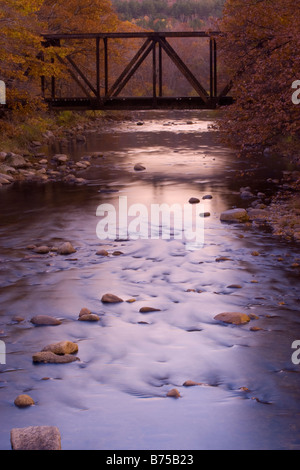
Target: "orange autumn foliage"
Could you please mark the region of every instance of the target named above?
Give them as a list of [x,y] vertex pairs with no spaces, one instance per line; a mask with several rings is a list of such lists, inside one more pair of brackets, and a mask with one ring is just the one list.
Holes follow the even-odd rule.
[[288,153],[300,152],[300,106],[292,103],[292,85],[295,80],[300,80],[300,19],[298,2],[294,0],[226,0],[223,18],[219,28],[227,34],[222,41],[222,54],[227,67],[227,72],[233,77],[234,87],[231,93],[236,98],[236,102],[225,111],[225,119],[222,126],[231,142],[235,142],[240,146],[266,146],[279,145],[281,150],[287,149]]

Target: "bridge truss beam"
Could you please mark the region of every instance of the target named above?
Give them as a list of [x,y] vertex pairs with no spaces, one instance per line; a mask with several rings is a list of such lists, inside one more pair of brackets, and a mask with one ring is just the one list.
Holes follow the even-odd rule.
[[[220,34],[219,32],[169,32],[165,33],[157,32],[144,32],[140,33],[99,33],[77,34],[43,34],[43,46],[57,48],[56,57],[84,94],[84,97],[64,97],[57,94],[55,77],[51,77],[50,86],[46,87],[46,79],[42,76],[42,92],[45,100],[53,109],[100,109],[143,109],[194,108],[210,109],[232,103],[232,98],[227,96],[231,88],[231,83],[226,86],[222,93],[218,94],[217,39]],[[185,62],[178,54],[170,43],[169,38],[209,38],[209,91],[204,87]],[[110,71],[109,39],[144,39],[143,43],[117,78],[110,85],[109,69]],[[168,56],[192,87],[196,95],[192,97],[163,97],[163,52]],[[59,50],[65,40],[77,40],[77,44],[86,39],[95,41],[95,85],[75,60],[75,54],[71,55],[61,56]],[[152,97],[119,97],[122,91],[146,59],[152,53]],[[101,79],[103,73],[104,87],[101,86]]]

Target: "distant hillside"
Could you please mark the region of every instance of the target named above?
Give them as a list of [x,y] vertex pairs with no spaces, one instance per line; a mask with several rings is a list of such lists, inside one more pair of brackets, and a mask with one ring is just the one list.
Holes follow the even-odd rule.
[[120,19],[132,22],[142,27],[152,29],[157,31],[173,29],[180,24],[191,30],[201,29],[204,25],[208,23],[209,18],[219,18],[222,14],[222,10],[225,0],[111,0],[120,18]]

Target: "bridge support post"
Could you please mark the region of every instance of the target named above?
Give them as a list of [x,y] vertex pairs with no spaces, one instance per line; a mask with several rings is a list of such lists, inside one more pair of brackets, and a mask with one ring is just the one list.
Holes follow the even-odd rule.
[[218,95],[217,86],[217,46],[216,39],[212,37],[210,39],[210,100],[213,104],[216,100]]

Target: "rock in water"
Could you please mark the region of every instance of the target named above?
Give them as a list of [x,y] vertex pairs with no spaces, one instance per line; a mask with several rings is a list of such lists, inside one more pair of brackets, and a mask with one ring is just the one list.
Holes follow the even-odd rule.
[[14,402],[15,406],[22,408],[25,407],[31,406],[35,404],[33,399],[28,395],[24,394],[21,394],[16,398]]
[[95,322],[100,320],[100,317],[98,315],[90,313],[91,314],[84,314],[80,316],[79,316],[78,320],[80,321],[84,321]]
[[33,354],[32,359],[34,363],[44,363],[61,364],[70,363],[79,360],[79,358],[70,354],[60,355],[58,355],[50,351],[44,351]]
[[179,398],[181,397],[180,392],[176,389],[175,388],[167,392],[166,396],[169,397],[175,398]]
[[200,203],[200,200],[199,199],[195,197],[191,197],[189,200],[189,203],[192,204],[196,204]]
[[104,303],[116,303],[123,302],[123,300],[117,296],[113,294],[108,293],[104,295],[103,294],[101,301]]
[[25,428],[15,428],[11,430],[11,445],[13,450],[61,450],[61,438],[60,433],[57,427],[49,426],[33,426]]
[[60,325],[62,322],[59,320],[53,317],[46,315],[37,315],[30,320],[31,322],[32,323],[37,326],[51,326]]
[[48,345],[43,348],[42,352],[47,351],[53,352],[54,354],[58,355],[73,354],[78,352],[78,346],[77,344],[70,341],[64,341],[56,343],[55,343]]
[[142,165],[143,164],[138,163],[134,166],[134,170],[137,171],[143,171],[147,169]]
[[226,222],[244,222],[248,221],[249,218],[246,210],[242,208],[238,208],[234,209],[228,210],[222,213],[221,212],[220,220]]
[[76,251],[70,242],[65,242],[58,247],[57,252],[58,254],[65,255],[71,254],[76,252]]
[[140,313],[144,313],[157,312],[162,310],[152,307],[143,307],[139,310]]
[[224,312],[226,313],[221,313],[215,316],[214,318],[215,320],[230,324],[238,325],[242,325],[247,323],[250,321],[250,317],[246,314],[238,312]]
[[47,246],[43,245],[44,246],[39,246],[34,248],[34,252],[38,254],[48,254],[50,250],[51,249]]

